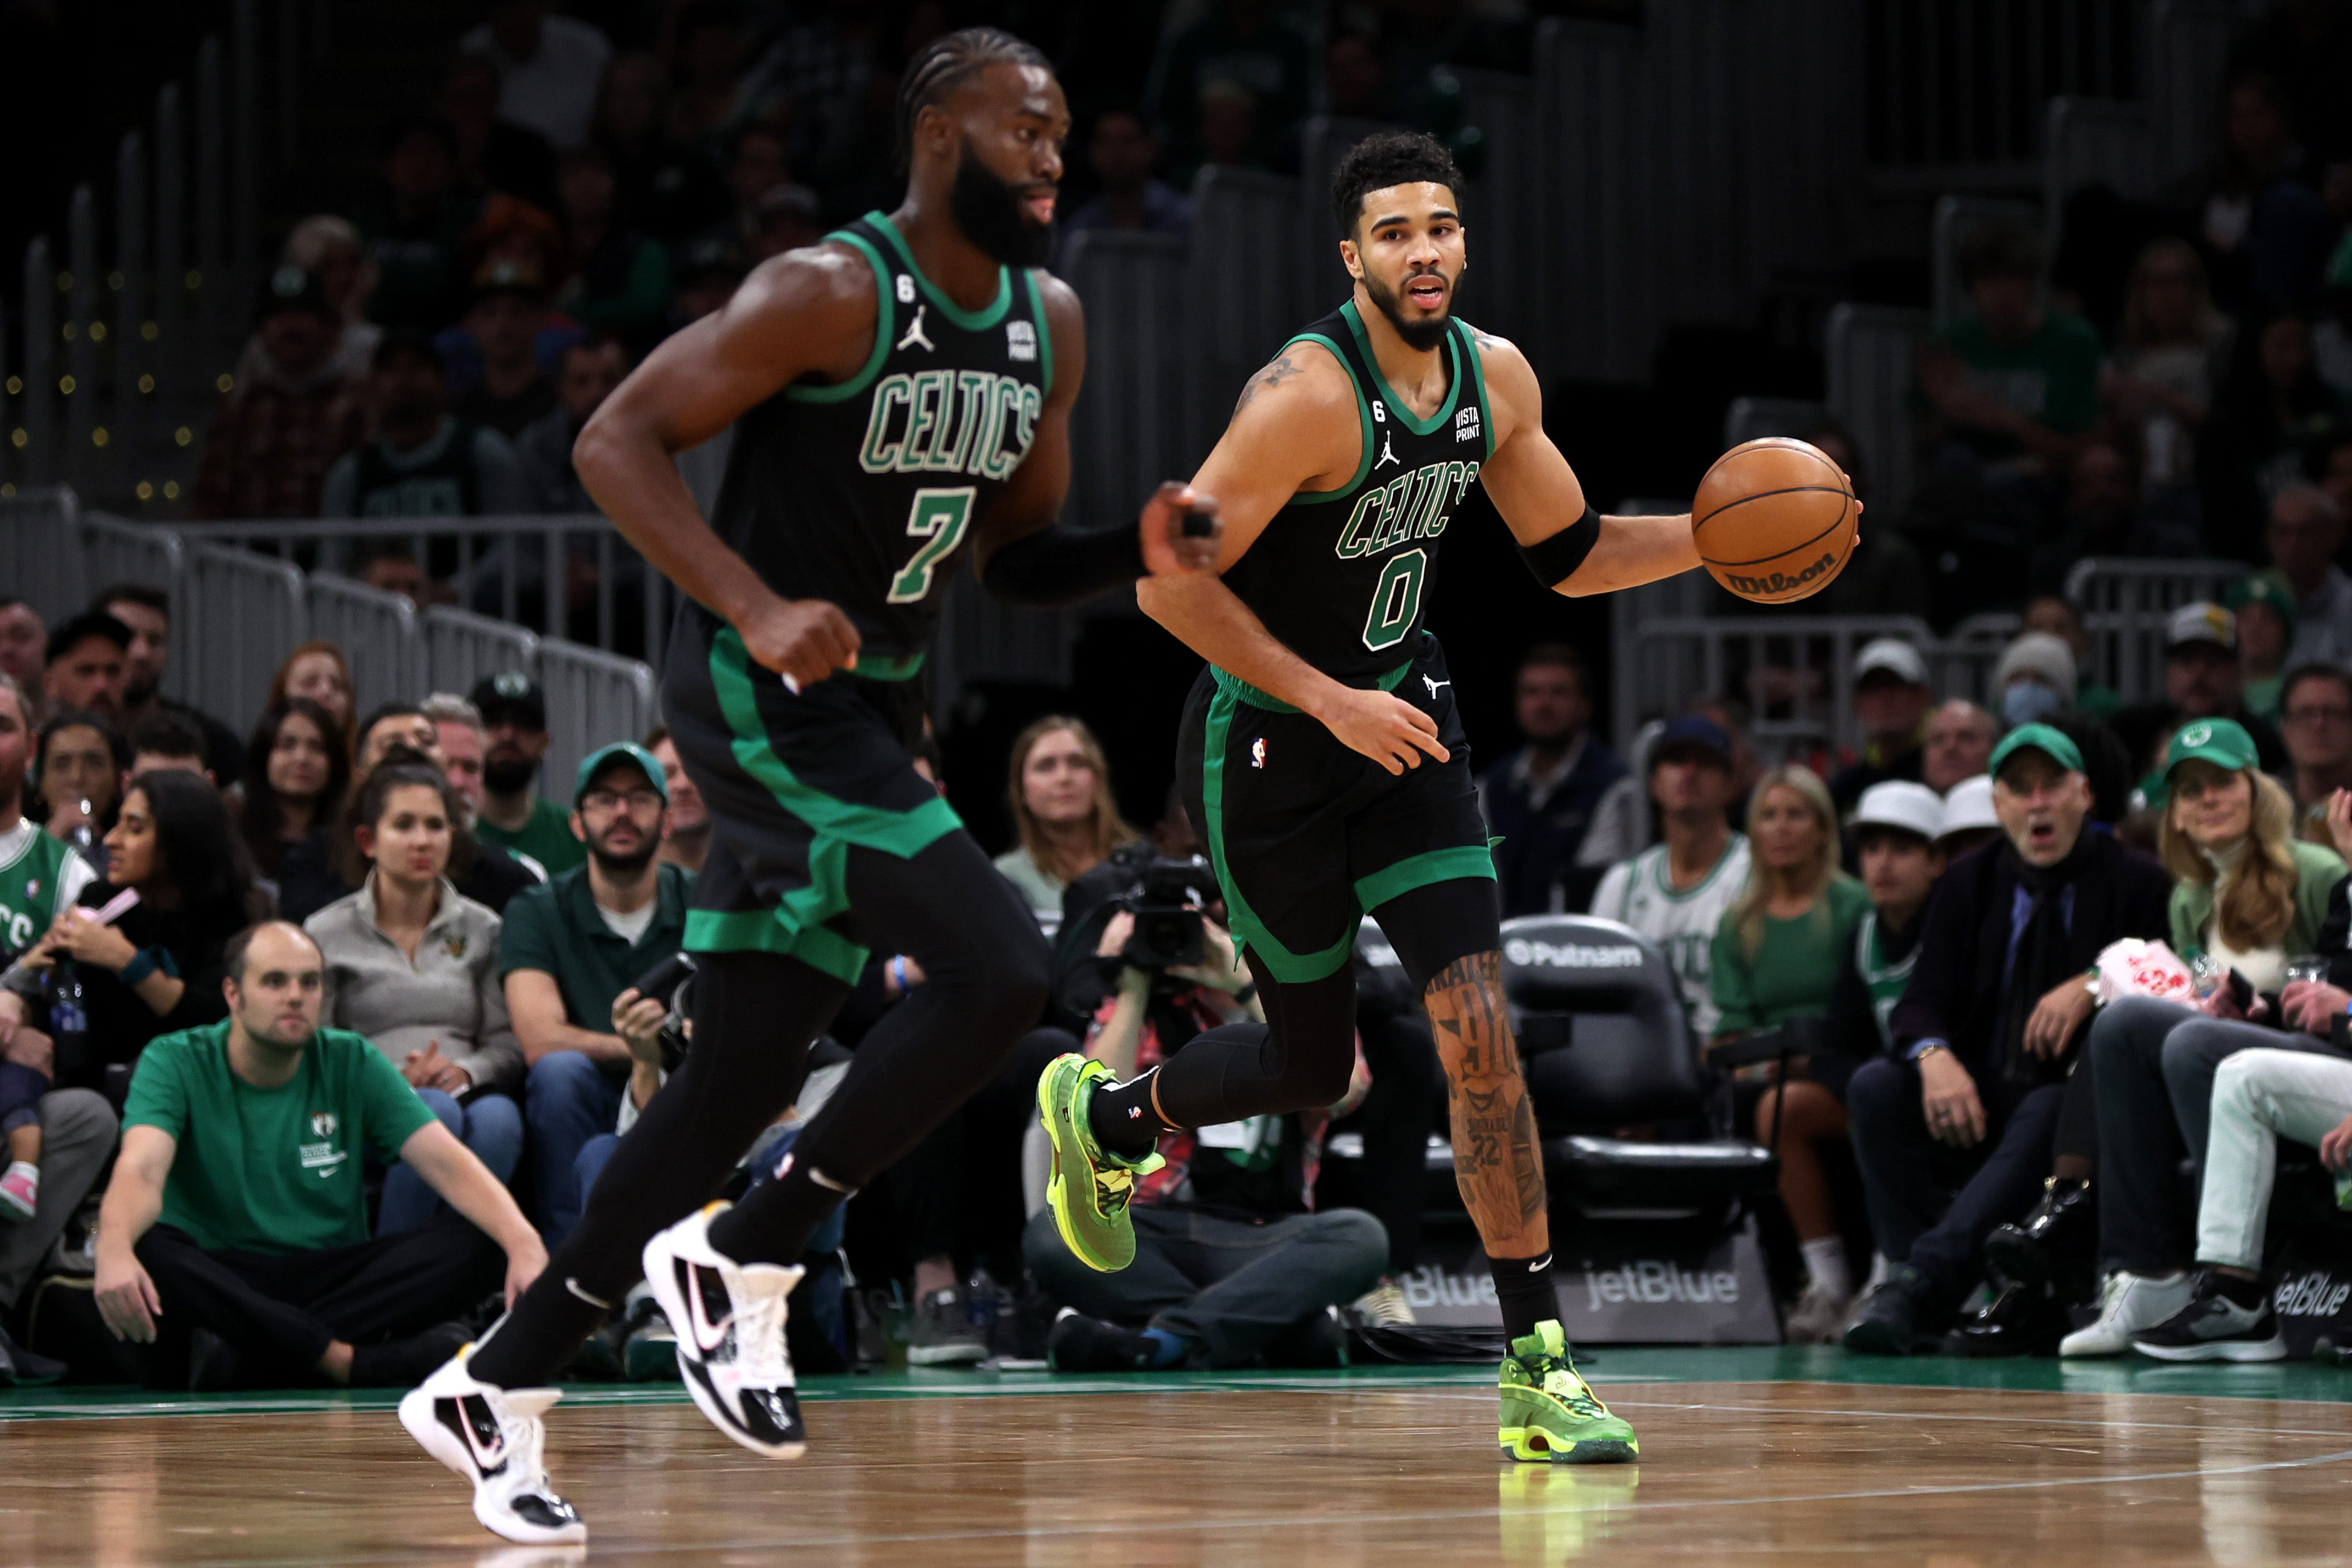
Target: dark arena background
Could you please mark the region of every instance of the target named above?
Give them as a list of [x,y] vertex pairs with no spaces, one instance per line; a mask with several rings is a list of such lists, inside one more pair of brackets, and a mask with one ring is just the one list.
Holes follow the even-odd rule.
[[[2343,1557],[2352,1391],[2352,0],[0,0],[0,1565],[940,1560],[951,1563],[1678,1560],[1855,1553],[1919,1564],[2290,1563]],[[1487,1444],[1504,1310],[1455,1178],[1451,1040],[1375,921],[1354,944],[1360,1080],[1332,1107],[1171,1134],[1137,1266],[1077,1279],[1049,1211],[1037,1072],[1062,1050],[1139,1069],[1256,1004],[1217,980],[1213,844],[1176,806],[1179,721],[1203,662],[1120,590],[1051,611],[1002,603],[958,560],[919,683],[923,766],[1052,945],[1051,997],[1008,1066],[820,1229],[789,1302],[808,1455],[770,1464],[713,1433],[681,1383],[677,1328],[640,1288],[564,1367],[542,1457],[595,1544],[504,1545],[398,1425],[398,1397],[499,1318],[505,1266],[531,1273],[690,1043],[679,964],[712,820],[664,727],[663,668],[689,601],[597,508],[573,444],[625,378],[779,260],[901,200],[900,75],[945,35],[985,26],[1040,50],[1069,108],[1049,269],[1085,310],[1066,525],[1129,531],[1156,485],[1198,473],[1255,372],[1350,294],[1332,173],[1368,137],[1425,133],[1461,171],[1458,316],[1517,348],[1603,537],[1681,520],[1727,450],[1798,440],[1843,470],[1863,511],[1843,570],[1801,601],[1750,603],[1697,568],[1574,598],[1540,584],[1482,486],[1453,510],[1425,596],[1479,786],[1504,919],[1498,969],[1547,1187],[1559,1322],[1594,1394],[1641,1434],[1634,1464],[1514,1463]],[[299,925],[324,964],[320,1043],[357,1052],[376,1098],[276,1103],[244,1070],[244,928]],[[723,1197],[767,1176],[924,973],[878,950]],[[446,1145],[511,1226],[482,1225],[403,1138]],[[742,426],[675,455],[707,516]],[[615,1000],[658,972],[659,1023]]]

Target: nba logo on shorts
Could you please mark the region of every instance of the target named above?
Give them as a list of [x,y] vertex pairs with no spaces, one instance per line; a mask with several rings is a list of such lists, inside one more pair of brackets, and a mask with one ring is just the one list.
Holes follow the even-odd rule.
[[1253,740],[1251,750],[1252,767],[1262,770],[1265,765],[1266,748],[1265,739],[1262,736]]

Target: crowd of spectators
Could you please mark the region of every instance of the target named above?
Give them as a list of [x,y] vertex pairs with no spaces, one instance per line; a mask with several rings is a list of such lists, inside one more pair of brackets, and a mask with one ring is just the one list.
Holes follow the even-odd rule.
[[2076,193],[2059,215],[2056,255],[2010,220],[1985,221],[1959,237],[1952,261],[1964,294],[1953,319],[1937,324],[1920,355],[1916,395],[1922,480],[1902,505],[1899,540],[1941,566],[1929,602],[1900,605],[1949,619],[2015,601],[2017,585],[2052,593],[2084,556],[2219,557],[2276,568],[2288,591],[2275,605],[2291,640],[2282,656],[2263,638],[2261,659],[2291,664],[2345,657],[2345,581],[2336,565],[2352,486],[2352,162],[2336,85],[2352,58],[2352,14],[2328,0],[2280,0],[2248,26],[2229,54],[2217,143],[2205,163],[2155,197],[2126,202],[2104,186]]

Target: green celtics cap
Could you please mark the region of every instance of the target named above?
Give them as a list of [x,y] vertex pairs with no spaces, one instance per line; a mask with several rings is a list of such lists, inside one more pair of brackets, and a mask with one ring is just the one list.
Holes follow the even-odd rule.
[[2167,777],[2184,760],[2198,759],[2231,772],[2249,770],[2259,765],[2256,747],[2248,731],[2241,724],[2226,719],[2200,719],[2184,726],[2171,737],[2163,768]]
[[587,792],[593,779],[615,759],[625,759],[637,765],[666,805],[669,800],[662,765],[642,747],[631,742],[616,742],[600,748],[590,755],[581,763],[575,776],[574,802],[575,808]]
[[2005,762],[2017,752],[2027,749],[2039,749],[2068,771],[2084,772],[2084,764],[2080,751],[2074,741],[2061,731],[2048,725],[2028,724],[2012,730],[1998,743],[1990,757],[1988,772],[1997,777]]

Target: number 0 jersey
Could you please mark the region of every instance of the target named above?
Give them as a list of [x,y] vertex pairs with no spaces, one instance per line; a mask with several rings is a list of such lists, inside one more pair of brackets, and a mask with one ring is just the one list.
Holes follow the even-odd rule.
[[909,674],[928,647],[939,615],[939,601],[974,522],[1029,452],[1053,375],[1053,349],[1036,276],[1001,267],[995,300],[975,312],[963,310],[923,275],[891,220],[877,211],[828,236],[862,253],[877,277],[877,309],[873,350],[856,376],[842,383],[795,382],[740,419],[712,523],[720,536],[780,595],[831,601],[846,613],[863,638],[859,674]]
[[1441,537],[1491,452],[1492,421],[1473,329],[1451,320],[1442,347],[1451,372],[1447,397],[1430,419],[1416,419],[1382,379],[1355,303],[1350,300],[1286,343],[1317,342],[1336,356],[1355,384],[1363,449],[1354,478],[1334,491],[1297,493],[1223,579],[1276,639],[1318,669],[1346,683],[1366,685],[1415,657]]

